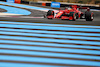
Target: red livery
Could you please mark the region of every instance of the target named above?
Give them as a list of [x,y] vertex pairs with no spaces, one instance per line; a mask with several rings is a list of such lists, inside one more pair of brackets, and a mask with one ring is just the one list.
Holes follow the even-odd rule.
[[[77,19],[86,19],[86,21],[92,21],[94,19],[94,15],[93,12],[90,11],[90,8],[86,7],[79,7],[75,5],[70,6],[72,7],[66,8],[64,9],[66,10],[61,10],[60,8],[59,12],[55,13],[53,10],[49,10],[47,13],[46,17],[49,19],[59,19],[66,20],[66,19],[75,21]],[[78,9],[86,9],[88,10],[84,13]]]

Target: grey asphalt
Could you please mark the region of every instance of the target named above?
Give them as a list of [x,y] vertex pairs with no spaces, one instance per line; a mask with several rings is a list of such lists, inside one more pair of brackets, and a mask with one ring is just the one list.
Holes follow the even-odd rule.
[[[68,41],[67,40],[79,41],[77,42],[81,41],[85,41],[95,43],[95,42],[99,42],[100,40],[93,40],[89,39],[91,40],[85,39],[77,39],[77,38],[79,36],[84,37],[96,37],[94,36],[88,36],[78,35],[73,34],[72,36],[71,35],[65,34],[67,35],[61,34],[60,35],[58,34],[43,33],[39,32],[28,32],[24,31],[24,30],[31,31],[35,30],[40,31],[46,31],[51,32],[55,31],[63,33],[65,32],[67,33],[66,31],[62,30],[50,30],[48,26],[47,30],[38,28],[36,29],[23,28],[19,27],[21,28],[9,27],[8,28],[5,26],[1,26],[1,28],[6,29],[11,29],[15,31],[7,30],[0,30],[2,32],[7,32],[5,33],[1,33],[0,35],[5,37],[0,39],[1,40],[5,40],[2,44],[6,46],[3,48],[1,47],[0,49],[6,50],[10,50],[14,52],[14,50],[16,50],[20,52],[23,51],[27,51],[32,52],[31,54],[34,52],[37,52],[37,53],[38,54],[38,52],[44,52],[57,54],[69,54],[78,55],[78,56],[82,55],[84,55],[80,57],[82,57],[86,56],[86,57],[90,56],[90,57],[91,58],[91,55],[92,56],[96,57],[95,56],[99,57],[100,56],[96,54],[89,54],[93,52],[91,51],[94,50],[92,51],[96,51],[92,53],[95,53],[97,51],[99,52],[99,49],[91,48],[91,47],[95,46],[93,47],[99,47],[99,45],[92,45],[84,44],[74,43],[76,44],[72,43],[66,43],[58,42],[44,41],[32,40],[28,40],[28,38],[38,38],[45,39],[43,38],[52,39]],[[6,16],[7,17],[3,16],[0,16],[0,21],[15,21],[19,22],[35,23],[41,23],[45,24],[43,23],[52,24],[63,24],[70,25],[68,24],[75,25],[86,25],[91,26],[93,25],[100,26],[100,12],[94,12],[94,21],[90,22],[92,21],[85,21],[85,19],[79,19],[75,21],[64,20],[56,19],[51,20],[46,18],[29,18],[33,16],[34,17],[44,17],[42,16],[46,13],[41,11],[35,10],[26,9],[32,12],[30,15],[26,16],[8,16],[10,17]],[[28,54],[23,55],[23,53],[21,54],[17,54],[15,51],[15,54],[9,53],[1,53],[1,55],[3,55],[7,56],[8,59],[10,55],[11,56],[15,56],[26,57],[24,58],[28,57],[37,58],[35,57],[40,58],[45,58],[49,59],[48,58],[52,60],[53,59],[61,59],[70,60],[79,61],[79,60],[84,62],[86,61],[91,62],[95,62],[99,64],[100,59],[96,59],[92,58],[94,59],[89,59],[89,58],[85,59],[78,57],[80,58],[68,57],[66,55],[65,59],[64,57],[49,56],[48,56],[44,54],[44,57],[43,54],[41,53],[42,55],[30,55]],[[9,43],[7,45],[17,46],[20,45],[27,47],[32,46],[32,47],[34,46],[39,47],[40,50],[41,47],[45,48],[49,48],[47,47],[51,48],[56,49],[60,48],[67,49],[71,49],[71,52],[74,48],[74,50],[78,50],[76,49],[83,51],[81,50],[86,51],[84,50],[89,51],[91,52],[88,54],[82,53],[63,52],[58,51],[38,50],[34,50],[33,48],[31,49],[23,49],[19,48],[21,49],[15,48],[5,48],[7,47],[5,42],[6,41],[12,41],[13,42],[12,43]],[[66,66],[73,67],[91,67],[93,66],[86,65],[72,64],[76,62],[73,62],[70,64],[65,63],[67,64],[58,63],[60,64],[55,63],[41,62],[37,62],[21,61],[16,61],[16,60],[14,61],[5,59],[2,61],[1,59],[1,62],[10,62],[10,63],[31,64],[46,65],[50,65],[64,67],[68,67]],[[50,46],[46,45],[43,45],[43,43],[56,44],[68,45],[79,46],[77,45],[81,46],[82,45],[84,47],[86,46],[86,48],[75,47],[61,47],[49,45]],[[25,42],[29,43],[33,42],[37,42],[41,43],[41,45],[37,45],[35,44],[31,45],[27,44],[27,46],[23,44],[19,44],[17,43],[19,41],[20,42]],[[82,31],[84,32],[78,31],[68,31],[70,32],[81,33],[79,32],[86,34],[99,34],[99,32],[90,32]],[[50,35],[52,36],[53,35],[58,37],[52,37],[40,36],[36,36],[32,34],[43,35],[43,34],[46,35]],[[28,34],[26,35],[12,34],[15,33]],[[77,37],[76,38],[67,38],[68,37],[66,36],[71,36],[69,37],[77,36]],[[22,39],[21,41],[21,37],[24,38],[22,37],[27,37],[27,39],[26,40]],[[15,40],[14,38],[8,38],[6,39],[7,36],[12,37],[12,36],[15,37]],[[66,39],[65,39],[61,37],[58,36],[65,36],[66,38]],[[1,23],[4,24],[10,24],[6,22],[7,23]],[[14,44],[13,41],[17,41],[17,42],[15,43]],[[21,23],[19,23],[14,24],[17,25]],[[20,39],[16,39],[17,36]],[[18,30],[23,30],[23,31],[24,32],[20,31]],[[24,25],[24,23],[23,24],[23,26],[25,26],[27,25]],[[7,33],[10,32],[10,34]],[[10,65],[9,63],[8,67]],[[35,26],[37,25],[32,25]],[[33,35],[28,35],[31,34]],[[11,24],[13,24],[12,22]],[[58,28],[60,28],[59,26]],[[91,27],[90,29],[92,29]],[[98,36],[97,38],[99,38]],[[88,45],[88,49],[87,47]],[[66,51],[68,50],[64,50]],[[42,65],[41,67],[43,67]],[[90,49],[89,47],[90,46]]]
[[[94,16],[95,14],[94,19],[93,21],[87,21],[84,19],[78,19],[75,21],[64,20],[56,19],[51,20],[46,18],[20,18],[16,17],[18,18],[14,17],[0,17],[0,20],[3,21],[18,21],[27,22],[38,23],[36,22],[40,23],[44,23],[55,24],[75,24],[79,25],[77,24],[82,25],[95,25],[99,26],[100,24],[100,12],[94,12]],[[39,16],[42,17],[42,16],[43,15]],[[33,14],[33,16],[34,16],[34,15]]]
[[[100,12],[94,12],[94,19],[91,23],[91,21],[85,21],[85,19],[78,19],[75,21],[64,20],[56,19],[51,20],[44,18],[26,18],[22,17],[24,18],[12,17],[2,17],[1,15],[0,20],[3,21],[18,21],[29,22],[36,23],[34,22],[38,23],[36,22],[40,23],[44,23],[55,24],[76,24],[89,25],[95,25],[99,26],[100,24]],[[31,14],[27,16],[30,17],[28,16],[35,17],[43,17],[44,13],[45,14],[47,13],[42,11],[30,9],[25,9],[31,12]],[[7,11],[3,9],[0,9],[0,11],[5,12]],[[45,8],[47,8],[46,6]],[[27,17],[26,15],[25,17]],[[49,6],[49,8],[50,8],[50,7]]]

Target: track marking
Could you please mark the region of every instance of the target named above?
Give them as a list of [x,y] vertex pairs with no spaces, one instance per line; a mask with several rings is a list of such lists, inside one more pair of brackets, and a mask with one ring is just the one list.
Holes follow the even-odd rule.
[[[2,66],[8,65],[6,64],[9,63],[8,67],[10,67],[10,64],[19,64],[15,66],[19,66],[20,64],[24,66],[23,62],[24,63],[26,63],[26,66],[29,65],[37,66],[37,64],[41,65],[41,67],[46,67],[44,66],[50,67],[50,65],[55,67],[60,66],[58,67],[75,66],[84,66],[90,67],[88,66],[100,66],[99,61],[100,63],[100,56],[99,58],[100,52],[100,30],[100,26],[96,26],[78,25],[72,25],[54,24],[43,24],[39,23],[19,22],[6,22],[1,21],[0,24],[0,35],[0,52],[1,50],[0,61],[3,63]],[[91,41],[92,40],[94,41]]]

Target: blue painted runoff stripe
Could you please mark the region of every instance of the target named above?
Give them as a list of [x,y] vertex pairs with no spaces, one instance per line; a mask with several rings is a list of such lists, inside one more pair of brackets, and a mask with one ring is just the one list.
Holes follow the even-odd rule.
[[[55,10],[53,9],[41,8],[39,7],[31,6],[19,4],[13,3],[4,2],[0,1],[0,4],[2,4],[14,6],[25,8],[31,9],[42,10]],[[100,11],[98,10],[94,9],[97,11]],[[93,10],[92,8],[91,10]]]
[[41,52],[30,51],[26,51],[12,50],[8,50],[0,49],[1,52],[0,53],[4,53],[15,54],[28,55],[34,55],[43,56],[47,56],[58,57],[71,58],[75,58],[88,59],[100,60],[100,57],[98,56],[93,56],[83,55],[71,54],[67,54],[55,53]]
[[55,30],[59,30],[72,31],[81,31],[94,32],[100,32],[100,29],[95,29],[83,28],[74,28],[73,30],[73,27],[56,27],[44,26],[37,26],[25,25],[21,25],[9,24],[0,24],[0,27],[8,27],[19,28],[23,28],[36,29],[42,29]]
[[[27,45],[37,45],[48,46],[52,46],[63,47],[67,47],[78,48],[82,48],[95,49],[100,49],[99,47],[94,46],[90,46],[80,45],[76,45],[64,44],[60,44],[52,43],[48,43],[36,42],[26,42],[20,41],[20,43],[18,42],[14,42],[13,41],[11,42],[9,41],[10,42],[6,41],[6,43],[11,43],[16,44],[21,44],[24,45],[22,44]],[[1,43],[3,43],[2,41]]]
[[56,35],[44,34],[40,34],[28,33],[29,34],[25,33],[13,32],[5,32],[1,31],[0,34],[4,34],[13,35],[19,35],[30,36],[34,36],[45,37],[49,37],[60,38],[64,38],[68,39],[66,38],[75,39],[80,39],[93,40],[100,40],[100,38],[98,37],[89,37],[77,36],[69,36],[65,35],[67,36],[63,35],[59,35],[61,36]]
[[32,64],[20,63],[16,63],[4,62],[0,62],[0,67],[65,67],[63,66],[58,66],[48,65],[36,64]]
[[37,30],[29,30],[25,29],[27,30],[23,29],[15,29],[17,30],[13,29],[0,28],[1,32],[2,30],[5,31],[13,31],[17,32],[15,31],[19,32],[23,32],[36,33],[40,33],[53,34],[57,34],[70,35],[81,35],[85,36],[83,35],[88,36],[100,36],[100,34],[96,33],[86,33],[74,32],[66,32],[54,31],[49,31]]
[[32,13],[30,11],[23,9],[12,7],[0,5],[0,8],[7,10],[8,11],[3,13],[8,13],[17,14],[26,15],[30,15]]
[[[92,54],[96,54],[100,55],[100,51],[91,50],[87,50],[77,49],[72,49],[66,48],[68,49],[64,48],[54,48],[48,47],[44,47],[30,46],[23,46],[19,45],[21,46],[17,45],[0,45],[0,48],[8,48],[17,49],[21,49],[34,50],[38,50],[42,51],[40,50],[47,51],[51,51],[62,52],[66,52],[75,53],[79,53]],[[0,40],[0,41],[4,41],[2,40]],[[6,41],[5,40],[5,42],[6,42]]]
[[[15,44],[28,45],[37,45],[48,46],[52,46],[63,47],[67,47],[78,48],[82,48],[95,49],[100,49],[100,47],[92,46],[79,45],[75,45],[65,44],[60,44],[52,43],[48,43],[36,42],[30,42],[22,41],[18,42],[14,41],[7,41],[5,42],[6,44],[9,43]],[[4,42],[0,42],[0,43],[4,43]]]
[[14,6],[25,8],[31,9],[42,10],[49,10],[51,9],[37,7],[33,6],[24,5],[20,4],[13,3],[3,2],[0,1],[0,4],[2,4]]
[[0,21],[0,23],[9,23],[20,24],[24,24],[37,25],[43,25],[56,26],[61,26],[65,27],[69,26],[76,27],[82,27],[95,28],[100,28],[100,26],[95,26],[83,25],[70,25],[58,24],[50,24],[38,23],[34,23],[22,22],[18,22],[6,21]]
[[66,43],[70,43],[83,44],[96,45],[100,45],[100,42],[90,41],[85,41],[73,40],[68,40],[58,39],[54,39],[44,38],[40,38],[28,37],[20,37],[16,36],[18,37],[12,36],[2,36],[4,35],[0,36],[0,38],[6,39],[4,38],[9,39],[16,39],[25,40],[38,41],[42,41],[49,42],[53,42]]
[[13,56],[9,56],[1,55],[0,58],[2,60],[6,60],[17,61],[21,61],[34,62],[39,62],[48,63],[52,63],[65,64],[70,64],[83,65],[96,66],[100,66],[100,62],[92,61],[88,61],[74,60],[70,60],[66,59],[68,60],[64,59],[60,59],[48,58],[41,58],[37,57],[39,58],[35,57],[27,57]]

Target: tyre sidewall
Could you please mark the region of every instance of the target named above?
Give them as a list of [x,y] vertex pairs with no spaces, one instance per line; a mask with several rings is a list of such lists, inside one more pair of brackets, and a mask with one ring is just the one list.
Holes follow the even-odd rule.
[[92,21],[94,18],[94,16],[92,12],[88,11],[85,12],[85,17],[86,21]]

